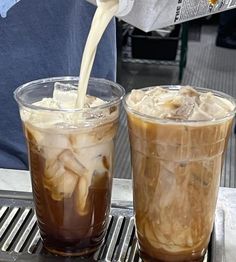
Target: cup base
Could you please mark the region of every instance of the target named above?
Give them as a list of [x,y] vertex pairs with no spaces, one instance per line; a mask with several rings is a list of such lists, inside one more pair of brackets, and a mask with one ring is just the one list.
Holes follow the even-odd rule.
[[93,255],[99,248],[102,245],[100,244],[94,247],[81,249],[74,252],[70,251],[64,251],[60,250],[50,247],[43,245],[44,249],[53,254],[56,255],[67,257],[77,257],[75,256],[82,257],[89,257]]
[[162,259],[158,258],[154,258],[143,252],[139,251],[140,256],[143,262],[203,262],[204,258],[204,256],[200,258],[196,258],[184,259],[183,261],[183,258],[174,257],[170,257],[170,259],[166,258]]

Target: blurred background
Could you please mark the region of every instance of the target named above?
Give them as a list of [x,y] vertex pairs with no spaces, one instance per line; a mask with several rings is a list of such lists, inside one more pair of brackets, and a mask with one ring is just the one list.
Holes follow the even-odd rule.
[[[225,92],[231,96],[236,97],[236,26],[236,13],[230,14],[228,11],[223,14],[227,19],[231,16],[231,21],[222,22],[222,17],[218,14],[185,23],[159,31],[145,33],[121,21],[117,21],[118,68],[117,80],[128,92],[132,89],[156,85],[176,84],[189,85],[214,89]],[[129,178],[131,174],[130,169],[129,152],[128,137],[124,112],[122,112],[120,130],[118,137],[117,154],[116,177]],[[232,134],[228,148],[221,186],[236,187],[235,168],[235,153],[236,147],[235,134]],[[227,29],[227,22],[232,29]],[[218,31],[222,37],[219,39]]]
[[173,28],[167,28],[166,36],[161,37],[161,33],[157,32],[145,33],[123,22],[117,22],[118,48],[118,82],[128,90],[145,86],[168,84],[187,84],[225,91],[229,94],[236,96],[236,89],[233,87],[236,79],[236,50],[216,46],[216,41],[219,24],[220,14],[192,21],[178,25]]

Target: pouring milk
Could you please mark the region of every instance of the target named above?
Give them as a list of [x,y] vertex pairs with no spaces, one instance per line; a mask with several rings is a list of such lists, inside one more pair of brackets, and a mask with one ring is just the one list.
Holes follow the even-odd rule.
[[78,94],[76,103],[76,107],[83,108],[85,101],[86,93],[89,79],[94,61],[98,44],[99,43],[104,32],[109,23],[118,10],[118,0],[104,0],[99,2],[98,7],[95,13],[87,40],[83,54],[80,73],[80,78],[78,90]]

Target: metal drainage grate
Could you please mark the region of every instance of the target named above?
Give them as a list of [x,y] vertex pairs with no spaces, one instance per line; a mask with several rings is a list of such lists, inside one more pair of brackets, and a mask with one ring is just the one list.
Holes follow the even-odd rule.
[[[87,258],[83,259],[77,258],[65,258],[51,255],[43,250],[42,243],[40,237],[33,206],[32,198],[31,194],[25,193],[26,194],[13,195],[0,190],[0,260],[5,262],[10,261],[26,262],[27,261],[45,262],[58,261],[90,261],[123,262],[142,262],[138,254],[137,241],[135,237],[134,222],[132,207],[130,204],[124,203],[113,204],[109,220],[109,224],[104,244],[102,246],[96,253],[93,258]],[[204,262],[210,261],[221,262],[224,260],[219,259],[219,252],[216,260],[212,255],[205,258]],[[207,252],[212,254],[214,252]]]

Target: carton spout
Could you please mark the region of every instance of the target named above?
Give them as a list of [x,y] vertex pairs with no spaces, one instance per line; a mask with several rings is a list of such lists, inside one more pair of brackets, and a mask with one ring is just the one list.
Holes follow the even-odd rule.
[[[117,0],[118,6],[118,10],[116,14],[116,16],[120,18],[121,17],[123,17],[127,15],[131,10],[134,4],[134,1],[136,0]],[[113,1],[111,0],[96,0],[96,1],[91,0],[88,2],[94,3],[98,5],[103,2],[104,2]]]
[[[175,1],[171,0],[118,0],[119,4],[119,9],[116,15],[118,18],[145,32],[153,31],[158,29],[162,29],[166,27],[202,17],[225,11],[236,7],[235,5],[228,3],[231,1],[221,0],[204,0],[200,1],[182,0]],[[110,1],[108,0],[86,0],[94,4],[100,1]]]

